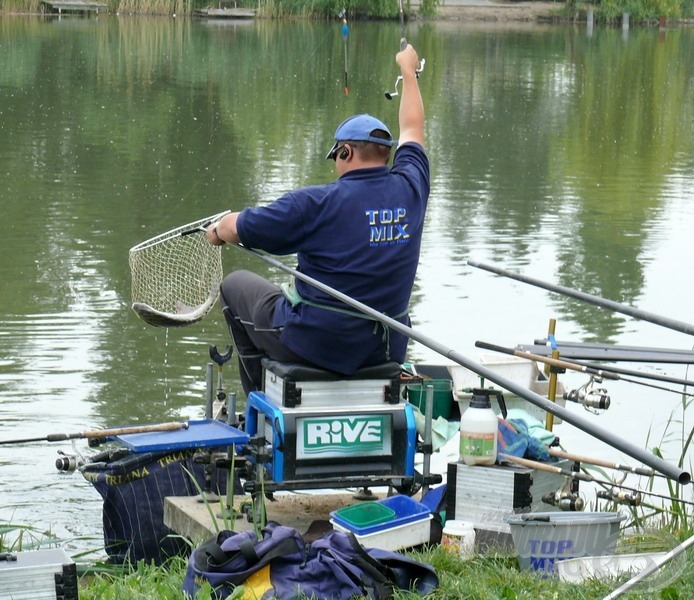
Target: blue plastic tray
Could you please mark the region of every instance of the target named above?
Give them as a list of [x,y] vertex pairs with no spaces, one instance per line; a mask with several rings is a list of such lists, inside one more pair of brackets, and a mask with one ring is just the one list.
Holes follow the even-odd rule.
[[219,447],[246,443],[250,440],[247,434],[221,421],[213,419],[189,421],[189,428],[172,431],[119,435],[113,438],[136,453],[169,450],[209,447]]
[[365,535],[388,529],[412,522],[418,521],[428,518],[430,512],[428,507],[410,497],[403,495],[397,495],[377,501],[395,512],[393,519],[373,525],[362,527],[355,526],[354,523],[341,519],[337,511],[330,512],[330,515],[335,522],[341,526],[358,535]]

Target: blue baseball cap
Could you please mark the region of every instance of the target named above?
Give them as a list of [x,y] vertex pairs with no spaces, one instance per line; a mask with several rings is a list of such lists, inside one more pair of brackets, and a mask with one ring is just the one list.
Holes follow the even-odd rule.
[[[392,135],[388,128],[383,122],[368,114],[360,114],[349,117],[339,125],[335,132],[334,138],[335,142],[328,154],[326,155],[326,159],[330,159],[341,141],[365,141],[387,146],[393,147],[398,145],[398,141],[392,139]],[[375,130],[380,130],[388,134],[388,139],[376,137],[372,135]]]

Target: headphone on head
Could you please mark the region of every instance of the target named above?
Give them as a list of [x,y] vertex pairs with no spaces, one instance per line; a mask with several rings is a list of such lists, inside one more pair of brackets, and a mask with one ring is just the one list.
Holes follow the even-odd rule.
[[339,158],[343,160],[347,159],[350,155],[350,152],[346,146],[344,146],[339,156]]

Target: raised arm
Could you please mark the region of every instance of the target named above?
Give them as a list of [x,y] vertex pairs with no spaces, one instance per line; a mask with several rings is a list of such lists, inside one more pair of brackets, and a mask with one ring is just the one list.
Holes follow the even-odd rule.
[[402,81],[402,91],[399,112],[399,144],[412,141],[424,145],[424,109],[416,72],[419,66],[419,57],[412,45],[408,44],[405,49],[397,53],[396,62],[401,69]]

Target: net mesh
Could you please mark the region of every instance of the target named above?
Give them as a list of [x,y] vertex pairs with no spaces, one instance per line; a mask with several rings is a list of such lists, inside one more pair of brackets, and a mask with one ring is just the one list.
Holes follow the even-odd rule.
[[218,220],[227,213],[221,213],[177,228],[135,246],[128,252],[131,274],[133,310],[150,325],[171,327],[188,325],[202,319],[213,307],[219,294],[219,288],[223,275],[221,256],[221,246],[214,246],[209,243],[203,229]]

